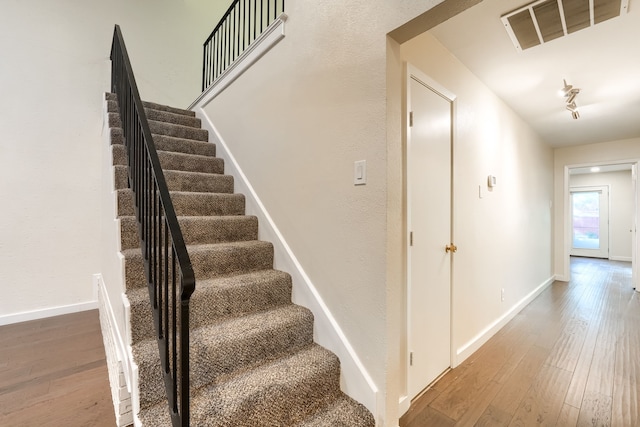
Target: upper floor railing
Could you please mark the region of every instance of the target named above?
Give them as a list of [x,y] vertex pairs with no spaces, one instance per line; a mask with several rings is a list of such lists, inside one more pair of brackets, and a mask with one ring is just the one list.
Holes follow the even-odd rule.
[[249,46],[284,10],[284,0],[235,0],[223,16],[203,45],[203,71],[202,88],[203,92],[221,75],[225,72],[228,68]]
[[183,238],[152,137],[149,125],[136,83],[120,28],[115,25],[111,54],[112,68],[112,91],[117,94],[119,109],[128,161],[130,185],[134,194],[136,215],[140,232],[141,246],[160,354],[172,421],[174,427],[189,427],[189,300],[195,289],[195,280],[191,262]]

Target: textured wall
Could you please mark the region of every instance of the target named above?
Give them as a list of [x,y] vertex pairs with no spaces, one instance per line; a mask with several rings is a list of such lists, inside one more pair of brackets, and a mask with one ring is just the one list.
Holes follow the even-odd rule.
[[122,27],[143,97],[153,101],[169,103],[184,107],[200,92],[201,44],[230,2],[185,1],[94,1],[1,0],[0,5],[0,49],[2,53],[0,111],[0,197],[3,207],[0,231],[0,317],[82,303],[93,299],[90,275],[100,271],[100,181],[102,92],[109,90],[110,66],[109,56],[114,23],[119,23]]

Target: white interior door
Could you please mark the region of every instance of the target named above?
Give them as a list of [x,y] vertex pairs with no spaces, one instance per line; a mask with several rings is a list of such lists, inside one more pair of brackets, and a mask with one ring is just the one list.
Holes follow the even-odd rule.
[[411,121],[407,139],[407,221],[409,237],[408,258],[408,347],[409,352],[408,385],[409,398],[413,398],[451,366],[451,253],[445,250],[451,244],[452,146],[452,96],[443,95],[444,89],[435,89],[432,83],[426,83],[412,75],[409,80],[408,97]]
[[571,255],[601,258],[609,258],[609,199],[607,186],[596,186],[592,187],[570,187],[571,211]]

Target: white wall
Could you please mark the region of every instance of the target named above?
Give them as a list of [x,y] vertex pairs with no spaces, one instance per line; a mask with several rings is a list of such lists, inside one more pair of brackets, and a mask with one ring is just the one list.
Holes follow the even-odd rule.
[[3,208],[0,226],[0,321],[9,322],[54,312],[52,307],[72,308],[95,299],[91,288],[92,274],[100,271],[100,180],[102,95],[110,86],[110,49],[114,23],[121,25],[142,96],[149,100],[184,107],[200,92],[201,44],[230,2],[178,1],[169,0],[111,1],[32,0],[26,1],[0,0],[0,49],[2,53],[0,111],[0,198]]
[[[397,417],[392,407],[394,399],[397,411],[398,394],[388,389],[386,385],[396,373],[390,362],[398,348],[386,332],[388,317],[387,303],[401,290],[386,282],[387,233],[386,54],[385,34],[433,5],[438,1],[363,0],[347,2],[299,0],[287,2],[286,37],[265,56],[206,107],[206,112],[216,126],[287,242],[338,322],[387,402],[387,414],[380,414],[381,425],[397,426]],[[367,160],[368,184],[357,188],[353,184],[353,161]]]
[[569,280],[568,234],[569,230],[568,215],[568,193],[564,190],[568,187],[566,181],[568,177],[566,168],[570,166],[579,166],[617,162],[638,161],[640,157],[640,138],[614,141],[586,145],[558,148],[554,150],[554,203],[556,207],[554,211],[554,270],[556,277],[562,280]]
[[[390,39],[385,44],[385,32],[420,11],[377,0],[361,10],[362,2],[321,2],[298,1],[288,3],[286,38],[205,108],[282,233],[384,395],[385,411],[383,425],[397,425],[398,400],[404,392],[403,322],[404,314],[402,183],[402,57],[409,58],[459,96],[456,159],[456,205],[460,212],[474,213],[456,218],[456,243],[463,249],[456,257],[455,347],[462,349],[530,293],[551,278],[551,248],[552,152],[521,120],[428,36],[400,48]],[[353,161],[367,159],[368,184],[361,187],[353,187]],[[495,191],[479,201],[478,188],[490,173],[497,175],[500,183]],[[500,288],[506,288],[506,302],[500,302]],[[417,55],[426,45],[430,55]]]
[[[495,331],[484,333],[513,309],[521,308],[518,303],[552,278],[551,259],[551,201],[553,197],[552,174],[553,159],[552,149],[535,134],[532,129],[486,87],[430,34],[426,32],[401,46],[401,59],[410,63],[457,96],[454,129],[454,187],[453,232],[458,251],[453,258],[452,337],[458,363]],[[497,176],[497,186],[490,192],[487,187],[487,175]],[[505,301],[501,302],[501,289],[505,289]],[[479,187],[482,187],[483,197],[479,198]]]
[[609,259],[621,261],[631,261],[632,253],[632,236],[634,199],[631,170],[613,172],[570,175],[569,182],[570,187],[608,186],[609,190]]

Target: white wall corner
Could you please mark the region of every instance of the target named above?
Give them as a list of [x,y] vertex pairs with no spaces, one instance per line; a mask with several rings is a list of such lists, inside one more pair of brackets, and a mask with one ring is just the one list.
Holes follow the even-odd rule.
[[515,304],[506,312],[469,341],[457,349],[454,360],[456,367],[465,360],[483,345],[494,335],[511,320],[525,307],[549,286],[554,282],[555,276],[551,276],[523,298]]
[[329,349],[339,357],[341,364],[341,388],[348,395],[361,403],[372,412],[374,419],[378,420],[384,403],[380,401],[382,395],[336,320],[302,267],[245,175],[225,142],[201,106],[194,109],[196,116],[202,120],[202,127],[209,131],[210,141],[217,144],[217,156],[225,160],[225,173],[235,176],[235,191],[244,194],[246,199],[246,214],[257,216],[259,221],[259,238],[271,242],[274,246],[274,267],[291,274],[293,282],[293,302],[306,307],[314,313],[314,339],[321,345]]
[[100,320],[110,382],[113,403],[117,426],[122,427],[130,425],[133,421],[132,407],[131,402],[131,381],[130,383],[131,370],[125,345],[119,332],[113,308],[102,275],[96,273],[95,278],[98,295]]

